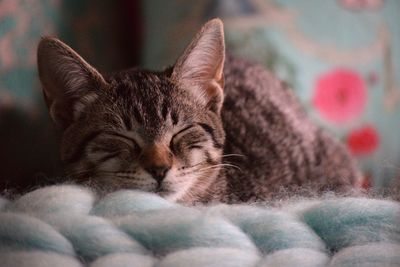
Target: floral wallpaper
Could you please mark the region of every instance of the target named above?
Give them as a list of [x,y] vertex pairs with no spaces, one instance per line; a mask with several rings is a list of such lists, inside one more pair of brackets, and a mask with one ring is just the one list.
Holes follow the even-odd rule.
[[359,117],[364,112],[367,102],[367,90],[362,77],[356,72],[349,69],[333,69],[327,73],[323,73],[315,80],[315,91],[312,101],[313,105],[324,118],[329,121],[338,125],[351,121]]
[[[227,47],[230,52],[262,63],[282,79],[290,83],[313,120],[333,133],[344,142],[358,161],[365,175],[364,187],[388,188],[396,179],[400,179],[400,109],[400,30],[398,19],[400,12],[400,2],[395,0],[309,0],[305,1],[287,0],[237,0],[199,1],[193,0],[181,1],[177,0],[162,4],[155,0],[149,0],[144,3],[147,25],[152,25],[147,30],[147,43],[153,48],[144,52],[144,64],[153,67],[160,67],[174,62],[184,46],[204,21],[213,17],[220,17],[224,19]],[[187,8],[192,7],[188,13],[181,12],[177,9],[167,9],[165,5],[178,5]],[[164,25],[164,35],[160,35],[156,25]]]

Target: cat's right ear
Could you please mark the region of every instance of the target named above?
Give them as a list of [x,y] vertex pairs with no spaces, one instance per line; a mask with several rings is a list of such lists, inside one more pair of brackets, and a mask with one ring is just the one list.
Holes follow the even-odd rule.
[[87,105],[97,97],[96,90],[106,85],[106,82],[100,73],[90,65],[71,48],[56,38],[45,37],[40,41],[37,52],[38,70],[44,96],[51,117],[60,128],[65,128],[73,122],[84,108]]
[[187,47],[182,55],[177,61],[175,65],[171,76],[173,81],[189,91],[192,95],[202,102],[211,110],[219,113],[221,109],[223,101],[223,97],[224,77],[223,72],[225,56],[225,49],[223,24],[220,19],[213,19],[205,24]]

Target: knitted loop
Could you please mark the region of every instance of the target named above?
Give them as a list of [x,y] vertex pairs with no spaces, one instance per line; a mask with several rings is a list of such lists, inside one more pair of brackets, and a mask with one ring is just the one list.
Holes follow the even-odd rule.
[[10,213],[5,212],[0,214],[0,250],[36,250],[56,252],[68,255],[75,255],[74,249],[70,242],[54,228],[42,221],[33,217],[24,214]]
[[302,215],[305,222],[323,239],[330,250],[336,251],[348,246],[360,245],[372,242],[385,241],[400,243],[400,235],[399,228],[400,216],[400,207],[398,203],[383,200],[369,199],[345,198],[326,201],[304,211]]
[[252,250],[257,249],[249,238],[241,229],[220,217],[212,216],[206,216],[197,210],[186,208],[170,210],[161,210],[157,212],[151,212],[137,216],[135,215],[126,217],[118,222],[119,227],[152,251],[157,255],[164,255],[171,252],[192,247],[228,247]]
[[13,267],[30,267],[34,266],[47,267],[53,267],[57,266],[68,267],[83,267],[83,264],[76,258],[67,256],[60,254],[44,251],[10,251],[6,252],[0,252],[0,266]]
[[166,200],[158,196],[139,191],[127,190],[122,190],[107,195],[96,204],[92,211],[93,214],[104,217],[111,217],[122,216],[140,212],[147,212],[153,210],[159,210],[171,208],[179,206]]
[[325,251],[325,245],[316,233],[296,216],[273,208],[266,209],[243,205],[219,205],[219,206],[208,208],[208,213],[216,215],[222,216],[240,227],[246,234],[250,236],[261,252],[265,254],[278,250],[290,248],[309,248],[318,251]]
[[393,201],[363,198],[335,198],[298,201],[294,204],[286,204],[279,208],[274,208],[264,205],[220,205],[201,207],[185,207],[168,201],[154,194],[129,190],[117,191],[95,201],[96,195],[87,188],[69,185],[40,188],[12,201],[0,197],[0,266],[65,266],[118,267],[131,266],[150,267],[189,266],[193,267],[208,266],[234,267],[239,266],[305,266],[309,267],[336,266],[400,266],[400,205]]

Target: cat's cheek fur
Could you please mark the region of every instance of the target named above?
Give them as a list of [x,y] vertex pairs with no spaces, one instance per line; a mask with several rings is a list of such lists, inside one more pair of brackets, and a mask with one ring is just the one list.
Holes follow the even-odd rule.
[[98,165],[97,170],[97,171],[104,172],[114,172],[120,169],[121,167],[121,162],[119,159],[115,158],[112,158]]
[[[190,190],[194,185],[196,182],[198,178],[196,174],[188,174],[184,176],[179,178],[177,177],[179,176],[172,176],[171,174],[171,179],[169,184],[169,188],[172,193],[169,193],[165,195],[163,195],[167,200],[175,202],[182,198],[190,192]],[[168,182],[170,181],[165,181]]]
[[131,179],[131,183],[133,184],[136,189],[139,189],[147,191],[154,191],[157,187],[157,183],[146,171],[139,167],[135,170],[135,177]]
[[212,149],[208,150],[208,155],[210,159],[212,162],[216,162],[221,163],[222,150],[221,150]]
[[205,160],[205,156],[203,151],[200,149],[192,149],[190,152],[188,157],[189,165],[192,166],[199,164]]

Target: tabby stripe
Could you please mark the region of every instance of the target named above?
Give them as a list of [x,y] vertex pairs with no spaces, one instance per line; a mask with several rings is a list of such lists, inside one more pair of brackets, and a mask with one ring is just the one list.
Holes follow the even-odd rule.
[[204,129],[211,137],[213,141],[214,145],[214,147],[219,148],[219,149],[223,148],[223,144],[222,144],[217,141],[214,133],[214,129],[210,126],[208,124],[202,123],[198,123],[198,125]]
[[305,171],[305,176],[309,176],[311,173],[311,168],[310,170],[311,164],[311,160],[307,152],[308,151],[304,144],[302,143],[301,142],[300,146],[302,153],[304,157],[303,159],[304,163],[301,165],[304,167]]
[[168,110],[168,103],[164,100],[162,103],[161,115],[162,115],[163,120],[167,120]]
[[100,131],[95,131],[88,135],[82,140],[78,146],[78,147],[69,159],[68,161],[71,163],[73,163],[79,161],[84,155],[84,151],[89,143],[98,136],[104,132]]
[[170,114],[171,114],[171,118],[173,123],[173,125],[177,125],[179,120],[179,116],[178,115],[175,111],[172,110]]
[[206,156],[206,161],[209,165],[210,164],[214,165],[218,163],[218,162],[213,160],[209,152],[207,151],[205,152]]
[[138,145],[135,139],[131,137],[115,132],[103,132],[106,134],[113,136],[119,137],[127,140],[131,142],[136,145]]
[[122,116],[122,120],[127,131],[128,129],[128,131],[132,130],[132,126],[131,121],[127,116]]
[[194,127],[194,125],[190,125],[186,127],[179,131],[175,134],[174,135],[171,140],[171,144],[175,138],[180,134]]
[[195,145],[199,145],[207,141],[206,139],[204,140],[198,140],[190,142],[189,142],[185,145],[189,146],[187,147]]
[[103,163],[108,160],[113,158],[120,154],[120,152],[113,152],[115,153],[111,153],[103,157],[98,160],[98,163]]
[[322,130],[320,129],[318,129],[316,135],[318,138],[317,137],[317,142],[315,146],[316,147],[316,151],[318,151],[315,156],[315,166],[319,166],[322,164],[323,156],[321,155],[325,155],[327,154],[326,151],[324,144],[321,137],[322,133]]
[[143,124],[143,119],[138,109],[135,107],[133,110],[133,114],[135,119],[139,124]]

